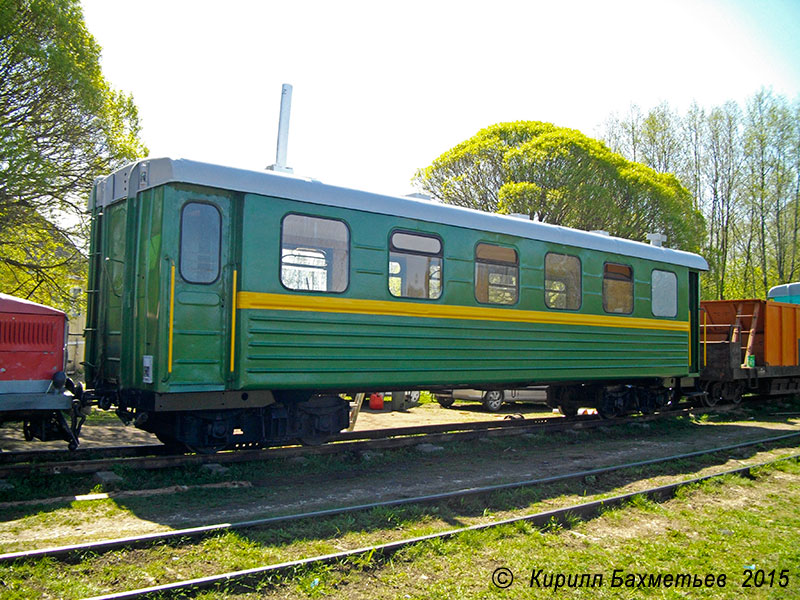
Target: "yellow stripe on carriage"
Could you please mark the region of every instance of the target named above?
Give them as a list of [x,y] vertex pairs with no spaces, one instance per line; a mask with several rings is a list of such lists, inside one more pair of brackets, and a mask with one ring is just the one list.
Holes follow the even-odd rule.
[[316,312],[442,319],[451,319],[569,325],[674,331],[689,333],[690,322],[609,315],[593,315],[574,313],[537,311],[465,306],[403,301],[383,301],[311,295],[277,294],[240,291],[237,296],[237,309],[251,309]]

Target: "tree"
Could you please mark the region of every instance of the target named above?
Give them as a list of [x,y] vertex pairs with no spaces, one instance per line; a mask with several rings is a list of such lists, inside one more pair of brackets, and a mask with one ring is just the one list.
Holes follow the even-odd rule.
[[672,246],[685,249],[698,249],[704,234],[702,216],[691,207],[691,196],[672,175],[658,173],[643,165],[629,161],[608,149],[604,144],[577,131],[546,123],[525,121],[492,125],[440,156],[428,167],[417,172],[415,183],[428,193],[445,202],[492,212],[523,213],[538,221],[590,230],[602,229],[614,235],[643,241],[648,233],[659,232],[667,235]]
[[0,291],[63,307],[70,301],[69,290],[85,269],[85,259],[81,251],[86,230],[85,198],[95,177],[148,153],[139,138],[138,112],[132,98],[111,88],[100,71],[100,47],[86,29],[78,0],[0,0]]
[[635,162],[641,161],[642,132],[643,116],[638,106],[632,104],[627,115],[621,119],[614,115],[610,116],[606,121],[604,139],[613,151],[622,155]]
[[[728,266],[731,259],[730,252],[735,233],[738,192],[740,185],[743,156],[740,129],[741,125],[741,112],[735,103],[729,102],[720,107],[714,108],[708,116],[701,151],[705,156],[702,181],[705,185],[709,197],[704,209],[709,223],[709,243],[705,253],[710,267],[708,282],[714,291],[712,298],[721,299],[726,298],[726,289]],[[703,185],[696,191],[698,199],[703,198]]]
[[675,117],[676,121],[681,124],[681,137],[676,142],[685,149],[680,153],[683,157],[683,163],[679,172],[684,174],[684,183],[692,195],[697,209],[703,200],[703,174],[706,158],[703,149],[704,140],[707,136],[707,118],[704,110],[693,102],[682,122],[679,117]]
[[673,173],[678,170],[682,157],[683,148],[681,144],[679,126],[679,118],[666,103],[662,103],[650,111],[642,123],[641,136],[641,146],[642,162],[648,165],[660,173]]
[[752,97],[747,106],[744,133],[744,148],[747,157],[745,195],[752,217],[751,221],[756,243],[759,279],[761,284],[760,295],[765,295],[774,282],[785,283],[798,276],[790,267],[796,254],[796,233],[794,216],[796,211],[794,146],[798,125],[786,100],[775,96],[769,91],[762,89]]
[[790,275],[790,279],[796,278],[800,272],[800,264],[798,264],[798,253],[797,249],[798,235],[798,230],[800,227],[800,101],[795,103],[794,108],[792,135],[790,139],[791,148],[789,153],[793,165],[794,185],[791,215],[791,234],[790,238],[791,252],[791,259],[789,267]]
[[504,162],[506,152],[542,134],[557,129],[552,124],[537,122],[498,123],[480,131],[474,136],[441,155],[428,167],[417,171],[414,179],[417,185],[435,197],[447,203],[495,213],[498,208],[498,192],[507,181],[507,174]]
[[707,111],[693,104],[682,118],[665,103],[655,107],[643,119],[635,106],[625,121],[612,117],[607,120],[604,137],[612,146],[630,159],[634,154],[656,170],[675,169],[675,174],[692,193],[695,205],[702,211],[709,225],[708,244],[700,251],[708,260],[710,269],[703,279],[703,294],[705,298],[764,297],[771,286],[798,280],[800,273],[797,244],[800,221],[800,101],[793,104],[763,88],[751,97],[743,110],[733,101]]

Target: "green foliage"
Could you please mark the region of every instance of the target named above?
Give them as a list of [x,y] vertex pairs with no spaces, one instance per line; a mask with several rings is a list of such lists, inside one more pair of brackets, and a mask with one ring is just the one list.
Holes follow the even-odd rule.
[[688,250],[697,250],[704,234],[704,219],[692,206],[690,194],[673,175],[659,173],[641,164],[632,162],[608,149],[604,144],[572,129],[561,128],[548,123],[525,121],[496,124],[480,131],[476,135],[443,154],[428,167],[417,172],[414,180],[421,188],[444,202],[493,212],[526,214],[539,221],[589,230],[601,229],[617,236],[643,241],[647,233],[658,232],[666,234],[672,246]]
[[701,250],[711,269],[703,276],[703,298],[765,298],[770,287],[800,279],[800,254],[798,250],[798,232],[800,228],[800,100],[793,103],[762,88],[742,107],[730,101],[708,110],[693,104],[684,115],[679,115],[664,103],[652,109],[645,115],[634,105],[623,118],[611,117],[607,122],[604,137],[613,149],[634,160],[640,160],[659,172],[672,172],[691,192],[693,205],[701,211],[708,224],[708,236]]
[[509,179],[504,166],[504,158],[507,151],[528,141],[544,133],[554,130],[555,126],[546,123],[534,122],[519,122],[515,123],[501,123],[479,131],[475,136],[459,144],[439,157],[428,167],[417,172],[415,179],[418,185],[444,202],[491,212],[497,212],[499,190]]
[[84,210],[85,197],[95,176],[147,153],[139,138],[138,112],[130,96],[113,90],[100,72],[100,48],[85,26],[77,0],[0,0],[0,291],[63,307],[70,304],[69,288],[80,284],[85,275],[85,258],[82,252],[86,229]]

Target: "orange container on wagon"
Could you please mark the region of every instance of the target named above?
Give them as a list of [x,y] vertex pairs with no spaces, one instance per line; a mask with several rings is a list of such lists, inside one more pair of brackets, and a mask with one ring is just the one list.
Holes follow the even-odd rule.
[[766,310],[766,317],[764,325],[765,346],[764,351],[764,361],[767,366],[794,366],[800,364],[800,305],[769,301],[764,303]]
[[750,299],[752,300],[727,300],[707,301],[701,302],[701,347],[706,354],[710,346],[724,342],[738,345],[740,350],[741,366],[746,367],[783,367],[800,365],[800,305],[778,302]]

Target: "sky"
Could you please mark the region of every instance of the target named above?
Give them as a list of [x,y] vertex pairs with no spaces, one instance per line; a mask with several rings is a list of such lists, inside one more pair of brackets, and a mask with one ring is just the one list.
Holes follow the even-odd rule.
[[81,0],[87,27],[102,48],[103,73],[114,88],[132,94],[139,109],[143,139],[152,157],[167,156],[260,170],[275,162],[281,85],[293,85],[287,163],[296,174],[343,186],[397,195],[414,192],[411,177],[441,154],[493,123],[516,120],[546,121],[598,137],[611,113],[625,114],[634,103],[644,111],[664,101],[682,112],[694,101],[706,109],[733,99],[742,105],[761,87],[792,100],[800,98],[800,0],[594,0],[460,1],[221,0]]

